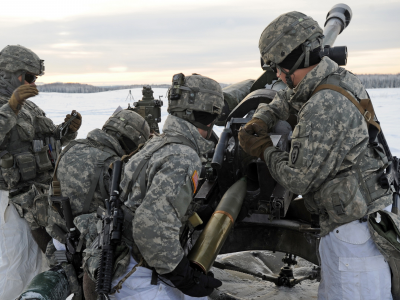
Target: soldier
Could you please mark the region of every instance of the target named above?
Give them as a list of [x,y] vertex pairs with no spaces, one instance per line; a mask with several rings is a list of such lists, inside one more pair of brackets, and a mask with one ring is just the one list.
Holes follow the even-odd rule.
[[[318,214],[320,219],[321,235],[319,250],[321,261],[322,279],[319,288],[319,299],[392,299],[390,288],[391,284],[391,276],[389,267],[371,237],[366,220],[369,215],[385,208],[389,210],[392,202],[392,191],[380,187],[378,180],[388,164],[385,154],[378,144],[373,142],[379,125],[374,122],[370,112],[365,112],[356,106],[359,100],[368,98],[366,91],[356,76],[342,68],[326,56],[321,58],[319,54],[323,40],[322,30],[312,18],[298,12],[290,12],[280,16],[270,23],[260,36],[259,47],[262,59],[274,69],[279,77],[288,85],[287,89],[278,92],[270,104],[260,104],[252,120],[239,131],[240,146],[249,154],[264,159],[274,179],[290,191],[303,196],[307,209],[313,214]],[[269,129],[274,127],[278,120],[286,120],[293,109],[298,115],[298,124],[293,130],[290,153],[283,152],[273,146],[268,134]]]
[[[198,181],[202,165],[200,157],[213,148],[213,142],[207,140],[211,135],[213,125],[220,113],[223,105],[223,94],[220,85],[212,79],[196,74],[185,77],[182,73],[173,76],[179,83],[171,87],[169,94],[168,116],[165,122],[162,135],[153,137],[138,154],[131,158],[125,167],[121,184],[121,197],[125,205],[134,215],[130,228],[124,228],[124,237],[131,251],[124,267],[114,274],[113,286],[123,283],[121,291],[112,296],[116,299],[193,299],[190,297],[205,297],[223,283],[213,278],[213,274],[203,274],[190,264],[185,254],[183,240],[187,240],[188,219],[196,209],[192,201],[192,197],[198,187]],[[87,261],[85,268],[95,281],[94,271],[98,268],[98,260],[85,257]],[[137,271],[132,274],[128,273],[139,262],[143,267],[137,267]],[[124,260],[118,259],[120,266]]]
[[[89,132],[86,139],[74,140],[65,147],[59,157],[53,179],[52,194],[58,196],[69,197],[73,217],[81,233],[85,235],[85,240],[80,250],[84,250],[86,243],[91,244],[91,238],[97,235],[95,224],[97,220],[96,212],[99,207],[104,207],[104,200],[109,198],[109,176],[108,169],[110,164],[125,155],[130,154],[147,141],[150,134],[150,129],[145,119],[133,111],[123,110],[113,114],[105,123],[102,129],[95,129]],[[57,259],[53,254],[57,248],[58,258],[61,251],[65,251],[66,238],[68,231],[62,212],[49,208],[49,220],[46,229],[53,239],[49,244],[46,255],[50,260],[51,266],[61,262],[70,284],[71,292],[75,294],[74,300],[82,299],[81,287],[77,284],[78,280],[73,266]],[[74,267],[79,270],[80,264]]]
[[[47,200],[45,194],[49,186],[54,162],[62,146],[74,139],[81,124],[81,115],[77,112],[77,117],[61,130],[63,124],[56,126],[36,104],[28,99],[38,94],[35,84],[36,77],[44,74],[44,62],[31,50],[19,45],[12,45],[4,48],[0,53],[0,156],[1,162],[0,185],[0,229],[1,233],[0,248],[0,299],[14,299],[22,290],[27,283],[41,270],[41,255],[36,244],[33,240],[29,228],[33,235],[44,251],[48,236],[44,230],[46,215]],[[42,217],[38,219],[33,217],[40,209]],[[64,122],[69,122],[71,115],[67,114]],[[19,217],[24,217],[25,221]]]

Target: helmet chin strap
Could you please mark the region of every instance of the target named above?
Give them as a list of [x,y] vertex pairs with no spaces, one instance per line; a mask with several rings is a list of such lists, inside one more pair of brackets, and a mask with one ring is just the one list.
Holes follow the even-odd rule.
[[305,55],[304,51],[301,56],[298,59],[295,64],[290,70],[289,72],[286,71],[278,65],[276,65],[277,69],[278,67],[280,71],[286,75],[285,77],[287,85],[288,85],[290,89],[293,89],[295,87],[293,81],[291,77],[292,74],[297,70],[305,56]]
[[207,134],[206,139],[208,140],[211,136],[213,128],[214,125],[217,119],[213,119],[215,120],[208,126],[196,121],[186,120],[188,121],[193,125],[196,127],[201,129],[207,132]]

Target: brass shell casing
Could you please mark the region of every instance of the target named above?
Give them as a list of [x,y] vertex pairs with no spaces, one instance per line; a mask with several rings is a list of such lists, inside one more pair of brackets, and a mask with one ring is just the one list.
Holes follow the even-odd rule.
[[210,270],[230,231],[239,213],[246,194],[247,181],[245,177],[243,177],[230,187],[223,196],[218,206],[198,239],[188,255],[188,259],[192,262],[197,265],[206,273]]

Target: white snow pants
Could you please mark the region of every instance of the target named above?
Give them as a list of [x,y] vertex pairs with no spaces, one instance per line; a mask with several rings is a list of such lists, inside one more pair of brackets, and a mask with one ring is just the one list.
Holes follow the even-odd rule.
[[41,270],[42,256],[41,251],[31,235],[30,229],[25,219],[21,218],[13,205],[9,204],[8,191],[0,190],[0,300],[14,300]]
[[367,222],[360,222],[357,220],[350,223],[340,226],[325,236],[321,238],[319,249],[321,260],[321,281],[318,292],[318,300],[391,300],[391,275],[389,266],[373,241],[369,231]]
[[[138,267],[136,271],[123,283],[120,293],[116,293],[110,296],[110,299],[127,300],[198,300],[206,300],[209,298],[207,297],[196,298],[185,295],[176,288],[169,286],[158,280],[157,285],[151,285],[152,270],[142,267]],[[129,266],[128,266],[125,274],[112,282],[112,286],[114,286],[138,263],[131,257]],[[165,281],[172,285],[168,280],[162,279]]]

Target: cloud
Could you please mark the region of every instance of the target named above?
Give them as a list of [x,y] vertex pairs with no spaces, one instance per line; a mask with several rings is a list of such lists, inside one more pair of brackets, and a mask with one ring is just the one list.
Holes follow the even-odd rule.
[[[254,0],[240,1],[171,1],[132,1],[124,2],[117,0],[112,5],[107,1],[102,2],[91,10],[86,8],[77,15],[48,20],[38,18],[26,25],[17,22],[10,27],[0,20],[0,24],[6,27],[0,33],[0,48],[10,44],[20,44],[32,49],[46,62],[46,74],[41,81],[71,81],[63,78],[75,78],[89,82],[109,82],[111,77],[115,82],[131,80],[131,83],[144,83],[140,78],[154,79],[154,83],[170,82],[172,74],[185,71],[202,73],[220,81],[231,82],[258,77],[262,71],[259,64],[258,40],[263,29],[280,14],[292,10],[302,11],[312,16],[322,25],[330,6],[325,3],[308,0],[289,1],[272,5],[265,1]],[[374,61],[379,54],[380,49],[395,49],[391,53],[395,53],[400,47],[400,39],[394,38],[393,28],[400,28],[400,21],[397,17],[400,6],[396,1],[367,1],[350,0],[348,4],[353,10],[353,19],[350,25],[337,39],[336,45],[347,45],[349,52],[349,65],[356,72],[368,73],[367,68],[369,61],[362,63],[361,52],[370,51],[368,59]],[[384,65],[390,66],[391,56],[387,56]],[[390,70],[399,68],[393,61]],[[379,68],[374,67],[374,72],[379,72]],[[381,68],[383,73],[389,68]]]
[[128,68],[126,67],[113,67],[109,68],[109,71],[114,72],[123,72],[127,71]]

